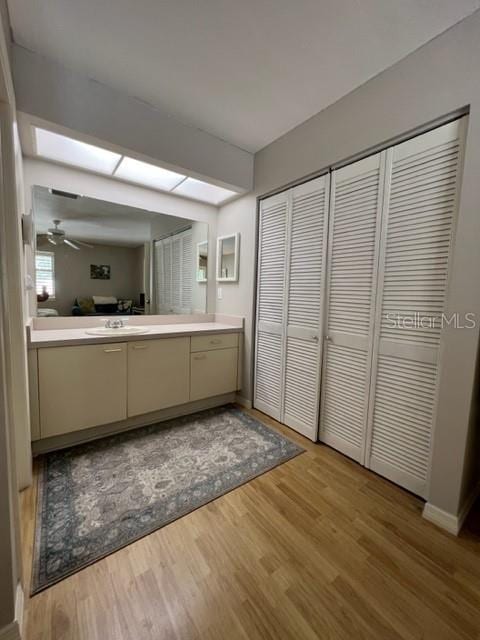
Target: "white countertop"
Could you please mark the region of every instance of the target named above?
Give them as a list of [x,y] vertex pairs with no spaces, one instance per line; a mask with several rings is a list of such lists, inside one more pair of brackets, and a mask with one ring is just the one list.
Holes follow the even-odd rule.
[[85,328],[34,329],[30,328],[29,335],[29,348],[36,348],[60,346],[67,346],[87,344],[114,343],[145,340],[166,337],[173,337],[199,335],[207,335],[213,333],[222,333],[243,332],[242,323],[232,324],[213,321],[209,322],[162,324],[154,324],[148,325],[148,333],[128,335],[110,336],[95,336],[87,333]]

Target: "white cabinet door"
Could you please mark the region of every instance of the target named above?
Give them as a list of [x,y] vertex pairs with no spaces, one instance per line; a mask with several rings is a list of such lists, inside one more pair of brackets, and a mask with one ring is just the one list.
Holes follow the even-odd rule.
[[293,188],[289,193],[289,212],[287,256],[288,271],[286,293],[286,320],[283,415],[283,422],[313,440],[317,440],[320,384],[325,269],[326,263],[326,243],[328,223],[329,174]]
[[326,337],[324,347],[320,433],[321,440],[363,464],[367,418],[373,333],[372,328],[375,311],[375,297],[377,264],[382,208],[385,156],[383,152],[332,172],[332,181],[330,211]]
[[367,466],[421,496],[426,496],[429,468],[432,431],[435,414],[442,316],[444,311],[459,189],[466,122],[463,118],[396,146],[387,152],[386,204],[383,227],[379,275],[379,285],[370,409]]
[[278,420],[282,418],[284,342],[284,310],[286,278],[287,214],[287,193],[282,193],[262,201],[260,205],[258,269],[255,377],[254,402],[255,407]]
[[224,348],[222,349],[213,349],[209,351],[195,352],[191,354],[191,369],[190,400],[192,401],[233,392],[237,389],[238,348]]
[[172,406],[184,404],[189,401],[190,338],[186,337],[146,340],[128,343],[128,381],[127,404],[129,417],[155,411]]
[[41,438],[44,438],[126,419],[127,355],[126,343],[108,344],[44,348],[38,350],[40,421]]

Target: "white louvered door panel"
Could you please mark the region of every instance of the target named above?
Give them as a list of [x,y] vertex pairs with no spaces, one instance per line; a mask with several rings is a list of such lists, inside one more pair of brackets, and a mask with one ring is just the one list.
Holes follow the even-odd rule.
[[182,238],[177,234],[171,237],[171,267],[172,271],[171,282],[172,283],[171,294],[173,313],[177,314],[182,313],[181,296],[182,270]]
[[281,421],[283,401],[284,339],[284,328],[285,322],[284,311],[286,276],[287,218],[287,193],[283,193],[264,200],[260,204],[258,272],[257,279],[257,309],[255,374],[254,407]]
[[164,281],[164,250],[162,241],[154,241],[154,263],[155,271],[154,269],[155,286],[154,290],[155,294],[155,303],[156,313],[160,314],[164,313],[165,288]]
[[320,384],[323,311],[327,229],[328,221],[329,174],[293,188],[289,193],[289,228],[287,252],[288,269],[287,280],[286,320],[283,422],[313,440],[317,440]]
[[172,302],[172,248],[170,238],[162,239],[163,248],[164,270],[164,313],[173,313]]
[[369,420],[367,466],[421,496],[426,497],[429,469],[432,432],[435,415],[442,315],[445,305],[449,264],[451,256],[463,152],[463,139],[467,120],[463,118],[389,149],[387,155],[386,191],[379,273],[379,282]]
[[320,440],[363,464],[364,460],[373,334],[373,322],[375,311],[375,296],[382,207],[385,160],[385,151],[332,172],[329,233],[326,335],[324,346],[320,432]]
[[190,314],[193,312],[193,302],[192,297],[194,268],[193,257],[192,230],[189,229],[182,233],[182,246],[181,293],[181,313]]

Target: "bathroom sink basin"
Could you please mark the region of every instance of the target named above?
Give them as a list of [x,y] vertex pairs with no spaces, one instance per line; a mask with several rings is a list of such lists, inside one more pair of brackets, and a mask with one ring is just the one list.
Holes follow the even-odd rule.
[[109,337],[118,336],[125,336],[148,333],[149,329],[147,327],[125,326],[124,327],[114,328],[108,328],[102,327],[87,329],[84,332],[90,335],[99,336]]

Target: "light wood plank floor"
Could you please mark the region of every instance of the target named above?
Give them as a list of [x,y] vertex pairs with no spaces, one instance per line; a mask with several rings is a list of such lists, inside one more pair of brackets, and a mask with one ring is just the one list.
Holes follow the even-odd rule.
[[[307,452],[152,534],[68,578],[27,601],[26,640],[214,640],[415,639],[448,640],[480,638],[480,519],[475,514],[458,540],[421,519],[421,501],[324,446],[315,445],[253,410],[252,414],[304,445]],[[35,492],[34,488],[22,494],[25,576],[30,577]]]

